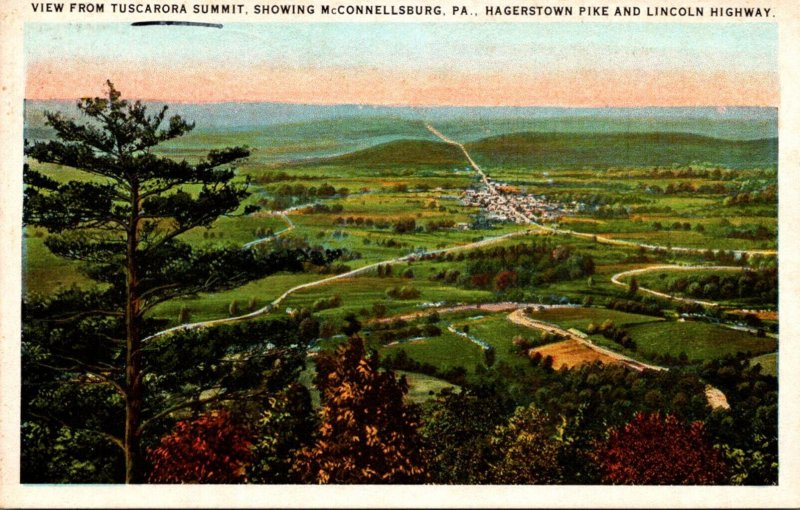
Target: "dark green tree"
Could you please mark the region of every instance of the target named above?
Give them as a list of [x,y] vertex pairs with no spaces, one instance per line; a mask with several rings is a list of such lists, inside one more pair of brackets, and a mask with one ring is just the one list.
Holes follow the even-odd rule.
[[[158,362],[181,344],[174,338],[152,337],[162,325],[148,314],[161,302],[198,293],[230,289],[279,270],[302,270],[304,262],[323,264],[336,257],[336,253],[297,248],[270,251],[244,250],[232,247],[198,249],[181,240],[181,235],[195,228],[210,226],[218,217],[237,213],[248,194],[248,180],[237,177],[234,165],[250,154],[246,148],[236,147],[212,151],[198,163],[167,158],[154,151],[158,145],[188,133],[195,126],[176,116],[166,119],[166,106],[151,114],[141,102],[128,102],[109,81],[107,96],[81,99],[77,107],[87,120],[81,124],[58,113],[47,113],[47,123],[55,133],[53,139],[26,144],[25,153],[30,160],[72,168],[83,173],[84,178],[63,183],[25,165],[24,223],[45,228],[50,233],[44,244],[57,256],[80,262],[80,269],[98,284],[85,290],[72,289],[46,299],[30,299],[24,304],[23,345],[23,418],[60,428],[79,426],[81,434],[95,433],[124,452],[124,481],[139,482],[143,479],[142,434],[154,421],[203,403],[200,394],[213,389],[215,402],[249,395],[254,386],[263,386],[264,371],[229,375],[219,367],[232,366],[234,358],[263,360],[253,349],[265,349],[264,340],[242,332],[245,354],[239,353],[234,341],[220,341],[196,367],[189,364],[200,356],[184,357],[174,373],[165,373]],[[65,402],[80,403],[77,412]],[[199,378],[188,383],[189,372]]]
[[303,448],[311,446],[318,425],[309,390],[299,383],[294,383],[281,392],[270,396],[265,403],[261,403],[258,414],[252,418],[254,439],[254,461],[249,469],[248,480],[254,483],[297,483],[301,481],[292,468],[292,464],[298,452]]
[[639,288],[638,279],[634,277],[630,279],[628,290],[628,296],[631,297],[635,296]]
[[430,408],[426,417],[423,434],[429,445],[429,469],[433,483],[461,484],[491,483],[490,472],[491,464],[499,454],[491,445],[491,435],[495,428],[503,424],[513,411],[515,405],[505,385],[497,379],[487,378],[478,385],[455,392],[451,390],[444,390]]

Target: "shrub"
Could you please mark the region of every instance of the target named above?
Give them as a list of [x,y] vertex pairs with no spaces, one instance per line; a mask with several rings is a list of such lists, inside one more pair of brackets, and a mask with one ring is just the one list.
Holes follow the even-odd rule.
[[396,299],[413,299],[418,298],[421,294],[419,290],[413,287],[409,286],[403,286],[399,287],[392,287],[386,290],[386,294],[390,297]]
[[213,412],[192,421],[186,420],[178,422],[170,433],[161,438],[158,446],[147,451],[147,457],[151,467],[149,478],[150,483],[241,483],[246,481],[246,466],[252,461],[251,438],[246,430],[232,423],[230,414],[226,412]]
[[340,306],[342,301],[340,296],[338,294],[327,298],[320,298],[314,301],[312,307],[313,311],[319,311],[327,309],[334,308]]

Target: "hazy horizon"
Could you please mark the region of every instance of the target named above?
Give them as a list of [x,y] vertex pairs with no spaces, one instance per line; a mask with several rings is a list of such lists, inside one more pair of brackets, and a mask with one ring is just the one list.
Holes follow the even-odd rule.
[[774,24],[744,23],[718,25],[630,23],[621,28],[615,23],[489,23],[359,23],[357,31],[348,23],[300,23],[228,24],[221,30],[184,27],[135,27],[121,23],[85,24],[54,24],[32,23],[25,26],[27,73],[26,98],[45,100],[101,94],[106,78],[114,81],[127,96],[174,103],[264,102],[331,105],[483,106],[618,107],[777,106],[779,102],[777,62],[777,29]]
[[[482,137],[518,131],[593,133],[646,132],[664,131],[671,132],[683,132],[718,138],[741,139],[776,138],[778,134],[778,109],[770,107],[667,107],[589,108],[539,107],[425,107],[344,105],[304,105],[270,102],[248,103],[168,103],[170,114],[179,114],[188,120],[196,122],[196,131],[245,131],[313,122],[374,122],[394,119],[400,122],[419,122],[426,121],[440,123],[450,129],[452,134],[468,141]],[[25,100],[25,123],[27,131],[44,128],[44,111],[49,110],[78,115],[76,100]],[[149,106],[158,107],[165,102],[146,102]]]

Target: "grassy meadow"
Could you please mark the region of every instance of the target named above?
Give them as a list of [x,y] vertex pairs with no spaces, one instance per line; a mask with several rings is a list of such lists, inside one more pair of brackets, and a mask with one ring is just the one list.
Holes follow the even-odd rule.
[[[575,211],[545,225],[656,246],[694,248],[697,252],[647,251],[561,234],[553,234],[510,222],[477,223],[479,208],[462,204],[462,191],[480,183],[461,150],[434,137],[421,121],[406,118],[374,117],[288,123],[265,128],[219,129],[203,128],[160,147],[162,154],[195,162],[210,150],[232,145],[249,145],[253,155],[239,166],[237,180],[250,182],[248,203],[262,206],[262,211],[251,215],[235,214],[183,235],[182,240],[195,246],[218,245],[240,246],[261,238],[268,248],[273,233],[290,242],[346,250],[336,273],[386,261],[393,267],[390,276],[373,271],[292,292],[271,314],[307,308],[330,328],[320,345],[332,347],[345,316],[352,313],[365,325],[367,342],[385,356],[403,351],[413,360],[444,370],[462,366],[470,373],[487,362],[483,347],[446,329],[448,325],[468,332],[494,349],[495,362],[524,369],[528,361],[513,350],[514,336],[539,337],[539,332],[509,322],[506,312],[469,311],[440,317],[441,335],[399,340],[385,345],[370,341],[369,324],[376,319],[461,304],[512,301],[574,303],[587,307],[539,310],[531,317],[563,327],[586,331],[590,323],[609,321],[629,332],[638,349],[628,350],[598,334],[591,337],[597,344],[647,362],[655,355],[685,356],[698,362],[747,351],[768,373],[776,370],[777,341],[710,323],[676,320],[676,303],[629,294],[609,281],[616,273],[657,263],[713,264],[702,255],[704,250],[775,250],[777,245],[777,203],[773,191],[777,183],[776,138],[739,140],[683,133],[536,132],[542,126],[518,119],[494,120],[483,130],[446,120],[439,126],[445,134],[468,142],[465,147],[490,178],[571,207]],[[469,244],[513,233],[521,235],[496,241],[490,246],[513,250],[517,244],[551,242],[553,252],[566,249],[594,260],[591,277],[563,274],[506,290],[493,281],[479,285],[474,278],[484,263],[469,258],[478,248]],[[152,315],[176,326],[180,317],[194,323],[258,310],[297,285],[331,278],[332,273],[308,272],[293,274],[277,274],[226,292],[185,297],[157,306]],[[53,256],[44,245],[50,233],[27,228],[24,242],[24,292],[46,295],[76,285],[84,287],[94,284],[80,272],[78,264]],[[431,375],[406,371],[413,401],[422,401],[451,384]],[[62,182],[86,177],[73,169],[33,163],[33,167]],[[634,301],[660,310],[662,316],[610,309],[612,301]],[[731,299],[721,303],[726,308],[771,306],[756,299]],[[657,289],[662,276],[654,272],[638,278],[640,286]],[[460,257],[422,257],[427,252],[464,247]],[[520,264],[511,271],[543,275],[547,268]],[[411,288],[407,297],[392,296],[392,289]],[[397,258],[416,253],[419,260],[394,262]],[[338,305],[327,307],[320,304],[338,297]],[[285,208],[289,222],[273,212]],[[564,126],[562,121],[553,120],[554,130]]]

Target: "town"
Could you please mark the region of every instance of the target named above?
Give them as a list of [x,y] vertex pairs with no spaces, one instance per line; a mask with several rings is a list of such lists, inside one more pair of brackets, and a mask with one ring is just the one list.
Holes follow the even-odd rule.
[[574,204],[570,207],[560,203],[548,200],[545,196],[531,194],[520,191],[517,187],[486,178],[486,183],[481,185],[478,189],[466,189],[462,201],[465,205],[481,207],[488,213],[487,219],[498,221],[512,221],[519,224],[544,221],[557,222],[563,215],[578,213],[579,204]]

